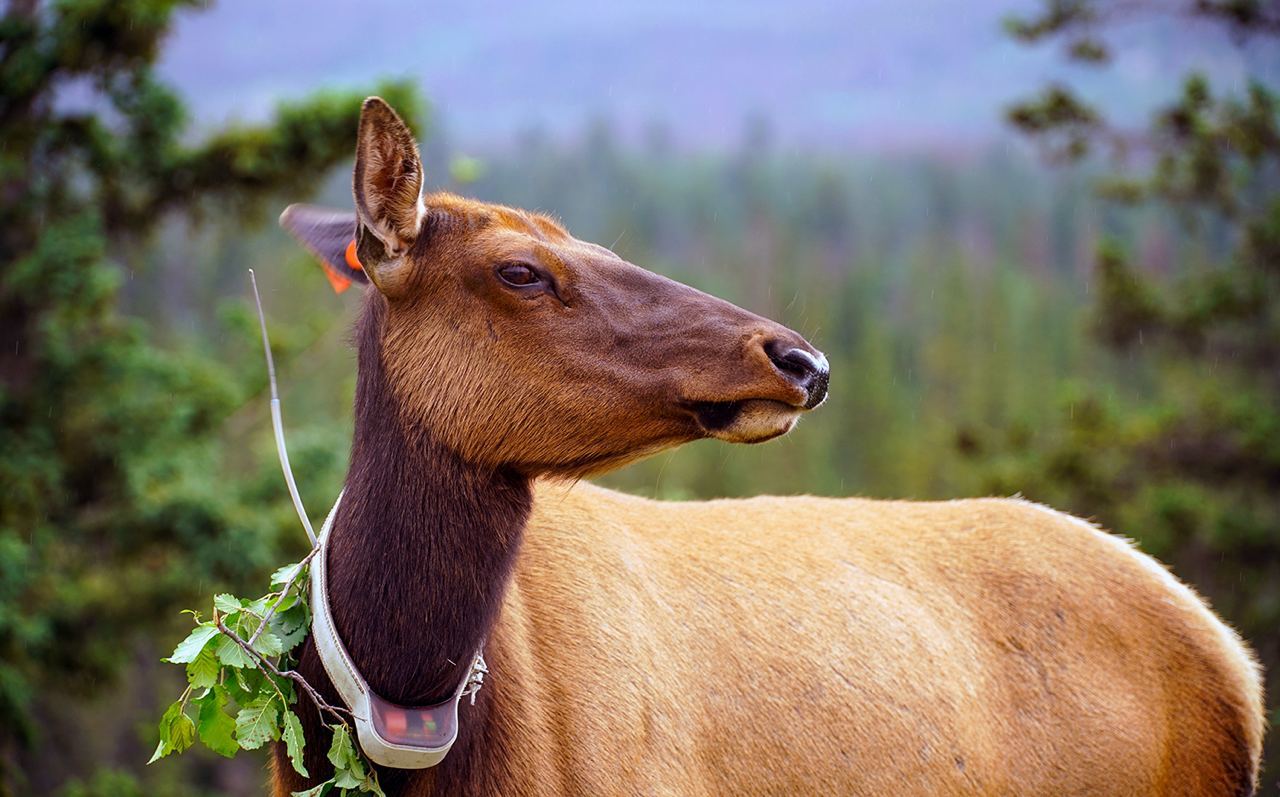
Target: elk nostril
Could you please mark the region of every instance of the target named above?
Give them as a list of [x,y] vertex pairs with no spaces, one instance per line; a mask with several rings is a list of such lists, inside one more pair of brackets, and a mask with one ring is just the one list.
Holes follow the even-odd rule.
[[782,341],[772,340],[765,344],[765,352],[777,370],[806,393],[804,409],[813,409],[825,399],[828,391],[829,373],[829,365],[825,357],[820,353],[812,353],[804,349],[788,345]]
[[824,392],[829,370],[826,358],[820,354],[814,354],[798,347],[788,347],[777,341],[770,341],[765,347],[765,351],[771,361],[778,370],[799,386],[809,392],[811,397],[815,390]]
[[791,376],[801,383],[807,383],[816,373],[819,369],[815,360],[805,352],[799,349],[790,349],[780,357],[771,358],[774,364],[778,369]]

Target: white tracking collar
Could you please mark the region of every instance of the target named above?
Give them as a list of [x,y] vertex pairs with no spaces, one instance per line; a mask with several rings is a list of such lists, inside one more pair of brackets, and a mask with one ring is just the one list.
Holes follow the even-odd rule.
[[472,705],[488,671],[480,649],[476,651],[467,674],[450,699],[434,706],[406,707],[390,703],[373,693],[351,659],[337,632],[330,610],[326,573],[326,543],[341,497],[340,493],[321,530],[318,543],[320,550],[312,559],[310,574],[311,588],[312,634],[324,668],[342,700],[354,716],[359,744],[370,760],[384,766],[403,769],[424,769],[438,764],[454,744],[458,729],[458,705],[463,696],[470,696]]

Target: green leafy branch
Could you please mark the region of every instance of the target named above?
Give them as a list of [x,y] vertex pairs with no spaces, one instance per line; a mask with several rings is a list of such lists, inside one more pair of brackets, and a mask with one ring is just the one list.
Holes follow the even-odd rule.
[[190,748],[198,740],[221,756],[232,757],[242,750],[256,750],[269,742],[283,742],[292,767],[303,777],[311,777],[304,764],[305,741],[301,724],[293,708],[301,690],[314,704],[322,715],[331,718],[332,740],[327,758],[334,770],[331,778],[296,795],[300,797],[319,797],[336,789],[341,795],[356,792],[384,796],[373,769],[353,744],[348,710],[330,705],[293,667],[296,663],[295,653],[311,626],[306,576],[310,561],[320,549],[317,545],[302,561],[279,568],[271,577],[272,592],[251,601],[225,593],[214,596],[212,618],[204,621],[198,612],[190,611],[196,626],[165,661],[185,667],[188,685],[179,698],[166,709],[159,723],[159,742],[149,763]]

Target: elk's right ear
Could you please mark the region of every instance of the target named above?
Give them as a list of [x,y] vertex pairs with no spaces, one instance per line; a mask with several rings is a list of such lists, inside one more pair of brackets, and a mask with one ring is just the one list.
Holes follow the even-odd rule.
[[337,211],[301,204],[289,205],[280,217],[280,225],[293,235],[308,250],[319,259],[335,291],[341,293],[353,282],[364,284],[369,281],[356,255],[356,241],[357,221],[354,213]]
[[370,97],[364,102],[359,123],[353,182],[353,190],[358,220],[357,243],[358,258],[370,280],[384,295],[395,296],[403,290],[407,275],[405,256],[419,234],[426,211],[422,203],[423,171],[417,145],[409,128],[386,102],[377,97]]

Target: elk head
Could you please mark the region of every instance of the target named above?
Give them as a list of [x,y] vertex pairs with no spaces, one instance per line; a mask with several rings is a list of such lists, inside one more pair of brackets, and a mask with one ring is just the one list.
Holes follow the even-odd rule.
[[355,216],[292,205],[281,223],[330,264],[352,263],[372,284],[366,311],[382,315],[379,359],[407,430],[428,432],[473,464],[512,467],[529,475],[577,476],[606,470],[664,448],[705,437],[752,444],[788,433],[801,414],[819,405],[827,395],[828,360],[795,331],[625,261],[606,248],[576,239],[549,217],[442,193],[423,195],[423,168],[411,131],[384,101],[373,97],[365,101],[359,127],[354,179]]

